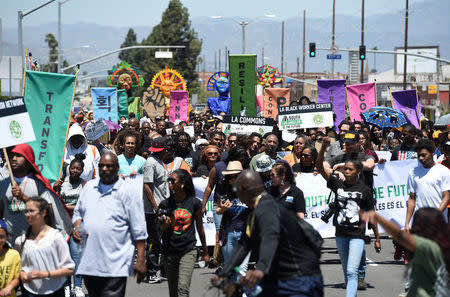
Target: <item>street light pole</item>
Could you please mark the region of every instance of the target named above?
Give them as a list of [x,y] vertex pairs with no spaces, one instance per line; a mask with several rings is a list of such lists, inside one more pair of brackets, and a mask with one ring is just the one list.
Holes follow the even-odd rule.
[[242,28],[242,54],[245,54],[245,27],[247,24],[246,22],[242,21],[240,24]]

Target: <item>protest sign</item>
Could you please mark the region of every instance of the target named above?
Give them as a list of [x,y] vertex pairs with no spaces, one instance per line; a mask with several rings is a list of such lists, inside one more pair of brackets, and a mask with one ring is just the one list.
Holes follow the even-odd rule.
[[352,85],[346,87],[348,104],[350,111],[350,117],[352,121],[363,121],[360,114],[368,110],[372,107],[376,106],[376,94],[375,83],[365,83]]
[[25,94],[24,100],[35,132],[36,140],[28,144],[33,148],[36,158],[36,164],[44,176],[49,179],[51,183],[58,179],[66,140],[66,132],[69,121],[73,98],[75,83],[75,76],[71,75],[32,71],[26,71]]
[[118,121],[117,93],[117,88],[91,88],[93,104],[94,120],[103,119],[117,123]]
[[195,111],[198,112],[203,112],[206,108],[206,104],[204,103],[199,103],[195,104]]
[[283,106],[289,106],[290,100],[290,88],[265,88],[264,93],[264,117],[270,117],[276,120],[278,113],[278,107]]
[[393,107],[398,110],[402,112],[406,117],[409,123],[413,125],[418,129],[420,129],[420,123],[421,103],[419,95],[416,96],[416,92],[415,88],[410,90],[394,91],[390,94],[392,94]]
[[377,153],[378,159],[382,159],[382,158],[388,161],[391,159],[392,153],[389,151],[375,151],[376,155]]
[[255,88],[256,82],[256,77],[255,73],[256,69],[256,55],[252,54],[248,55],[229,55],[230,83],[231,111],[231,115],[238,116],[242,115],[247,116],[256,116],[256,92]]
[[256,117],[232,116],[225,116],[223,121],[224,125],[224,132],[227,136],[230,133],[246,134],[249,135],[254,132],[260,133],[262,135],[269,132],[272,132],[275,122],[272,118]]
[[127,99],[128,101],[128,96],[125,89],[120,89],[118,91],[117,89],[118,110],[118,114],[119,120],[121,117],[125,117],[126,120],[128,120],[128,104]]
[[170,111],[169,118],[170,122],[174,123],[176,120],[185,121],[187,122],[188,120],[187,110],[188,92],[183,90],[179,90],[181,91],[171,91],[170,94]]
[[[206,212],[204,216],[202,216],[203,220],[203,225],[205,233],[206,241],[208,246],[214,246],[216,241],[215,239],[216,231],[213,215],[213,200],[214,192],[213,190],[210,196],[206,205]],[[195,190],[195,197],[201,201],[203,200],[204,191],[208,183],[208,178],[197,177],[199,178],[193,178],[193,182]],[[202,246],[198,236],[196,231],[197,246]]]
[[87,140],[91,140],[92,141],[96,140],[105,134],[109,132],[109,128],[102,118],[93,123],[88,123],[86,126],[85,132]]
[[165,107],[165,100],[164,95],[160,92],[158,88],[152,89],[154,88],[148,87],[146,91],[144,91],[143,96],[142,102],[143,108],[146,112],[149,118],[154,118],[157,116],[162,116],[164,115]]
[[317,103],[332,103],[334,113],[336,114],[335,125],[338,126],[342,120],[344,120],[346,116],[345,107],[346,99],[346,95],[345,86],[346,80],[342,79],[336,80],[317,80],[317,92],[318,96],[317,99]]
[[6,100],[0,101],[0,126],[4,131],[0,140],[0,148],[5,148],[10,146],[14,146],[18,144],[34,141],[36,139],[35,136],[30,118],[23,97],[13,97]]
[[185,126],[184,128],[184,132],[186,132],[191,138],[194,137],[194,126]]
[[279,119],[280,126],[280,130],[296,129],[311,128],[324,127],[328,127],[333,126],[333,111],[331,103],[324,103],[316,104],[311,104],[279,107],[278,115]]

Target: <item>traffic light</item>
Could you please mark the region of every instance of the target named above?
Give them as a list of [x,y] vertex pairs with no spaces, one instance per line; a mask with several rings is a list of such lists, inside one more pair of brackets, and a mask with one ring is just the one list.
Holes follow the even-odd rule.
[[316,44],[314,43],[309,43],[309,56],[312,57],[316,57]]
[[361,60],[365,60],[366,54],[366,46],[364,45],[360,45],[359,50],[359,59]]

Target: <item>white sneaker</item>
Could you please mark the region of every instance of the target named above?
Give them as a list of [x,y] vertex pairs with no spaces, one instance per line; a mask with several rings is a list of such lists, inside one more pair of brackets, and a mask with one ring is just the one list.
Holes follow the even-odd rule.
[[74,287],[74,288],[72,292],[74,297],[85,297],[85,296],[84,292],[83,292],[81,287]]
[[71,293],[70,286],[65,286],[64,289],[64,296],[67,297],[71,297]]

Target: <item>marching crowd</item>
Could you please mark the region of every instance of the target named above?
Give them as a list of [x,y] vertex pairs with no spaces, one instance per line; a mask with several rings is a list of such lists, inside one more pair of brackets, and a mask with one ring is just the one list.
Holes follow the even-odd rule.
[[[293,141],[275,125],[270,133],[244,135],[224,132],[223,114],[216,116],[207,111],[203,113],[191,112],[189,120],[172,123],[162,117],[137,119],[131,113],[128,121],[122,119],[122,130],[111,132],[108,141],[88,141],[84,132],[85,123],[93,120],[93,114],[74,114],[67,140],[61,179],[51,185],[36,166],[34,152],[28,144],[22,144],[8,150],[0,169],[0,264],[0,296],[16,296],[15,290],[20,289],[22,296],[84,296],[82,286],[83,280],[90,297],[105,296],[125,296],[127,276],[136,275],[137,282],[157,283],[167,280],[170,297],[188,296],[194,266],[209,265],[218,269],[211,281],[218,286],[224,279],[228,280],[239,270],[242,274],[241,284],[246,288],[262,287],[261,296],[324,296],[320,260],[322,237],[303,219],[308,216],[303,193],[296,185],[296,179],[304,173],[321,174],[335,198],[329,201],[329,212],[321,218],[326,221],[332,218],[346,289],[346,296],[356,297],[357,290],[366,290],[365,273],[366,266],[365,247],[366,222],[375,234],[374,248],[378,253],[381,249],[378,225],[391,235],[397,247],[396,258],[404,257],[409,263],[405,286],[407,296],[449,296],[450,246],[448,216],[450,193],[450,129],[433,130],[432,122],[423,121],[420,130],[409,124],[390,130],[383,129],[360,122],[344,120],[336,127],[297,130]],[[417,165],[408,175],[409,197],[403,231],[391,221],[376,213],[373,190],[373,170],[376,164],[405,159],[418,159]],[[216,247],[207,247],[203,223],[209,197],[213,193],[212,211],[216,230]],[[203,197],[196,196],[192,177],[208,179]],[[137,189],[129,181],[143,174],[143,190]],[[379,151],[390,152],[390,159],[378,155]],[[196,231],[202,246],[196,249]],[[193,127],[193,135],[186,132],[188,125]]]

